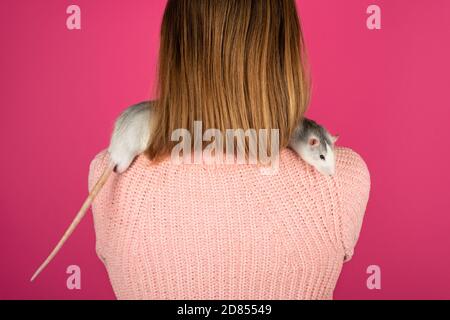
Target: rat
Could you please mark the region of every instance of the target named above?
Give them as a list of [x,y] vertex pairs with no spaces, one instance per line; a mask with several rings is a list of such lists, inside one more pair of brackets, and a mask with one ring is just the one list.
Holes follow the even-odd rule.
[[[32,276],[31,281],[34,281],[37,277],[53,259],[74,231],[85,215],[98,194],[108,180],[112,173],[121,174],[125,172],[130,166],[136,157],[143,153],[147,148],[151,140],[151,132],[155,125],[152,115],[153,110],[151,102],[143,102],[138,104],[134,105],[123,111],[116,121],[108,150],[110,157],[110,162],[98,180],[71,224],[59,242],[47,258]],[[295,152],[307,163],[317,169],[321,174],[328,175],[335,175],[335,156],[334,149],[338,136],[332,136],[324,127],[305,117],[294,131],[289,143],[289,147]]]
[[289,143],[290,148],[294,150],[304,161],[315,168],[316,170],[325,175],[334,175],[336,170],[335,145],[339,137],[330,134],[325,128],[314,121],[307,118],[304,118],[300,125],[295,129]]

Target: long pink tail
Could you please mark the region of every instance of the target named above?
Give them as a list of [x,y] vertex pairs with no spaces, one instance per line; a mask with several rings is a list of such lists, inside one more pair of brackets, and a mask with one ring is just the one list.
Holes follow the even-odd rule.
[[73,221],[61,239],[53,250],[47,258],[37,270],[31,278],[32,283],[36,278],[46,267],[53,259],[57,254],[64,244],[68,239],[86,214],[92,203],[114,170],[115,165],[111,164],[104,172],[96,184],[91,192]]

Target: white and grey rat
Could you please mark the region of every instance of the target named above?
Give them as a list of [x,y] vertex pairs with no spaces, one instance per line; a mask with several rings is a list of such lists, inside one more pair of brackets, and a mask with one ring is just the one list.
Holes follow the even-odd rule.
[[[48,257],[32,276],[31,282],[37,277],[53,259],[76,228],[87,212],[92,203],[110,176],[114,172],[121,174],[127,170],[135,158],[144,152],[148,146],[150,141],[150,133],[155,124],[152,121],[152,106],[151,102],[144,102],[130,107],[123,112],[116,121],[110,144],[108,150],[110,157],[110,162],[108,166],[104,171],[73,221],[57,245]],[[332,135],[323,127],[311,120],[305,118],[296,129],[290,141],[289,146],[306,162],[314,167],[321,173],[327,175],[333,175],[335,172],[335,160],[334,147],[338,137]]]
[[321,173],[325,175],[334,175],[336,168],[336,162],[334,148],[339,136],[333,136],[323,127],[318,124],[314,121],[307,118],[304,118],[302,122],[295,130],[291,138],[289,145],[303,160],[315,168]]

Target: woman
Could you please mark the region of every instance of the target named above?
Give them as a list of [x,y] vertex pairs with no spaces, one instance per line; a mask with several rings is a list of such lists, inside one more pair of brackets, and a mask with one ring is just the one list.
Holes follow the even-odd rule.
[[[98,254],[105,264],[118,299],[331,299],[343,263],[351,258],[359,233],[369,195],[370,177],[366,164],[357,153],[345,148],[336,148],[336,175],[332,177],[321,175],[287,148],[290,136],[302,119],[309,101],[309,82],[303,38],[294,0],[281,1],[275,0],[169,0],[163,17],[159,63],[159,87],[155,110],[156,127],[147,151],[136,159],[128,171],[109,180],[93,205]],[[194,132],[194,121],[201,121],[203,129],[278,130],[280,151],[278,173],[273,175],[263,175],[256,164],[241,165],[176,164],[169,158],[176,142],[171,141],[172,132],[181,128]],[[108,164],[108,154],[104,150],[92,161],[89,176],[90,189]]]

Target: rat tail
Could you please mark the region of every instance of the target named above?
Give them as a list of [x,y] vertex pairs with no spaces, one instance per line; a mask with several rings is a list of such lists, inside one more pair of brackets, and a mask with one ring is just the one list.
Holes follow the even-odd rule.
[[71,235],[83,218],[94,200],[99,192],[102,188],[114,170],[115,165],[111,164],[106,168],[91,192],[73,221],[61,239],[53,250],[47,258],[37,270],[32,277],[30,281],[33,282],[36,278],[46,267],[53,259],[57,254],[67,240]]

